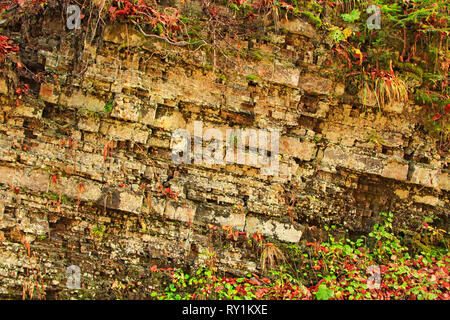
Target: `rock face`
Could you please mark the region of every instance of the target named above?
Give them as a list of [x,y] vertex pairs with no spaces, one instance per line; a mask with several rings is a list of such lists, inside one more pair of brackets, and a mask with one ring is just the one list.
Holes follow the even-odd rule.
[[[312,39],[317,36],[313,28],[302,21],[283,22],[284,33],[259,49],[270,52],[283,47],[274,62],[257,63],[250,61],[239,72],[239,61],[232,65],[218,57],[217,66],[227,78],[221,82],[207,64],[207,57],[183,47],[171,47],[155,39],[146,39],[119,25],[106,27],[101,44],[82,46],[77,53],[67,49],[72,45],[67,37],[40,37],[35,55],[45,71],[59,75],[40,85],[38,99],[24,97],[17,106],[6,77],[0,78],[0,298],[21,297],[27,268],[39,267],[48,298],[73,296],[66,286],[68,266],[80,267],[82,288],[88,297],[110,298],[111,284],[117,279],[135,284],[142,299],[157,285],[149,269],[153,264],[162,267],[199,266],[205,261],[202,254],[209,246],[208,224],[252,235],[256,232],[279,241],[298,242],[312,226],[342,224],[357,234],[369,231],[381,211],[393,211],[397,226],[414,227],[422,223],[423,217],[433,214],[446,220],[449,210],[448,160],[438,155],[433,141],[418,131],[410,115],[412,107],[365,110],[357,101],[353,106],[335,99],[333,95],[345,96],[343,84],[334,82],[326,66],[308,59],[320,45]],[[277,175],[263,175],[261,166],[238,164],[174,164],[171,157],[171,135],[178,128],[194,133],[194,121],[202,121],[204,129],[276,129],[280,131],[279,168]],[[236,274],[258,270],[258,256],[238,240],[227,239],[233,245],[216,248],[219,269]],[[308,65],[308,73],[302,72],[292,63],[293,57],[303,57],[302,65]],[[27,244],[31,247],[31,261],[27,256]],[[124,54],[124,39],[130,39]]]

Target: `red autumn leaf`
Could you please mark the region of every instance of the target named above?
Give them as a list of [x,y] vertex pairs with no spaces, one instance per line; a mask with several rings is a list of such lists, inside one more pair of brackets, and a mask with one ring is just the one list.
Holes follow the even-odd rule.
[[214,17],[217,15],[217,9],[215,8],[211,8],[213,9],[209,9],[209,12],[213,18]]
[[253,235],[253,239],[259,242],[261,242],[263,240],[262,236],[259,232],[255,232]]
[[[161,268],[158,270],[163,271],[173,271],[173,268]],[[154,270],[157,271],[157,270],[158,269]],[[156,267],[155,265],[154,267]]]
[[259,286],[263,284],[259,281],[257,280],[249,279],[251,280],[247,280],[247,283],[254,285],[255,285]]
[[444,114],[446,114],[450,112],[450,104],[447,104],[444,109]]
[[115,11],[115,14],[120,16],[124,16],[128,14],[129,12],[129,10],[119,10]]
[[286,3],[282,1],[280,1],[281,6],[285,8],[285,9],[289,11],[290,10],[294,10],[294,7],[293,6]]
[[271,283],[270,282],[270,280],[268,278],[264,277],[260,279],[267,284]]
[[442,116],[438,111],[436,114],[432,119],[432,120],[436,120],[435,121],[440,119]]

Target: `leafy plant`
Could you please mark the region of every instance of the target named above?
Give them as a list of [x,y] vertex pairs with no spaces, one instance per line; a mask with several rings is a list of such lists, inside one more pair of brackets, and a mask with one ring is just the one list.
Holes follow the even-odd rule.
[[[361,237],[354,241],[345,237],[337,239],[330,233],[337,230],[336,226],[326,227],[329,233],[327,242],[308,242],[286,245],[285,251],[267,242],[265,248],[267,257],[272,256],[272,261],[277,260],[277,267],[273,264],[266,277],[251,273],[244,277],[228,277],[219,275],[217,270],[211,270],[212,265],[207,263],[193,274],[187,274],[181,270],[163,269],[152,267],[152,271],[168,275],[170,280],[166,288],[152,294],[152,298],[163,299],[313,299],[323,300],[336,299],[340,300],[383,299],[449,299],[448,286],[448,268],[450,264],[450,257],[446,249],[420,250],[415,255],[410,254],[411,248],[405,246],[402,238],[394,234],[393,226],[394,214],[382,212],[368,237]],[[433,219],[427,219],[420,230],[423,239],[433,239],[435,245],[439,245],[447,235],[444,231],[431,226]],[[375,276],[369,270],[377,270],[380,281],[379,287],[369,287],[370,277]]]
[[319,300],[327,300],[331,299],[334,295],[334,291],[328,288],[327,288],[326,284],[323,284],[323,283],[319,285],[318,290],[315,294],[318,301]]
[[370,93],[374,95],[380,109],[389,103],[396,102],[406,102],[408,99],[408,90],[404,81],[396,76],[392,69],[390,72],[382,69],[373,69],[375,70],[361,72],[357,71],[350,73],[346,76],[354,76],[358,74],[360,83],[365,93],[366,94]]
[[104,107],[104,112],[106,113],[110,113],[112,110],[114,106],[114,102],[110,101],[106,103]]
[[93,227],[91,230],[91,235],[95,238],[102,238],[104,234],[105,226],[103,225],[98,225],[100,226]]
[[0,35],[0,60],[2,61],[8,53],[13,52],[15,52],[19,50],[18,45],[13,43],[12,40],[5,36]]
[[372,130],[368,135],[368,142],[378,145],[385,143],[384,139],[380,138],[375,131]]
[[329,29],[330,31],[329,37],[337,44],[338,44],[343,41],[346,41],[349,36],[353,33],[351,29],[347,28],[346,28],[342,30],[338,26],[334,26]]
[[253,75],[249,74],[251,75],[247,75],[246,78],[248,81],[256,83],[260,81],[261,80],[259,76]]
[[360,11],[356,9],[353,9],[350,14],[341,14],[342,19],[347,22],[351,22],[352,23],[360,19]]
[[285,259],[283,253],[275,244],[268,242],[269,243],[265,243],[265,246],[262,252],[260,259],[261,266],[263,271],[270,269],[274,267],[276,263],[280,263],[284,261]]

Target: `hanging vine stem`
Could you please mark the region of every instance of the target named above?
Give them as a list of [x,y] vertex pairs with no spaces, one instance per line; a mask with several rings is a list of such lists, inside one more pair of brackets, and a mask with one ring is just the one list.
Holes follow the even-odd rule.
[[201,44],[200,47],[201,47],[208,44],[206,41],[202,40],[197,41],[193,42],[188,42],[184,41],[176,42],[172,41],[165,37],[154,34],[149,34],[144,31],[139,24],[134,21],[131,21],[138,27],[139,30],[144,36],[148,37],[152,37],[157,38],[163,40],[168,43],[175,46],[181,46],[196,45]]

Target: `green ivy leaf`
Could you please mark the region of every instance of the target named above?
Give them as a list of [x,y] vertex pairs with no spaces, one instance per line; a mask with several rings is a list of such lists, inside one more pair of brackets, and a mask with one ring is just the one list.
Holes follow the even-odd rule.
[[325,284],[320,284],[318,290],[316,294],[316,298],[319,300],[327,300],[331,299],[334,295],[334,291],[330,289],[327,288]]
[[104,112],[106,113],[110,113],[112,110],[114,106],[114,102],[109,101],[109,102],[106,103],[104,107]]
[[354,22],[360,18],[360,11],[356,9],[355,9],[349,14],[341,14],[341,16],[344,21],[353,23]]

